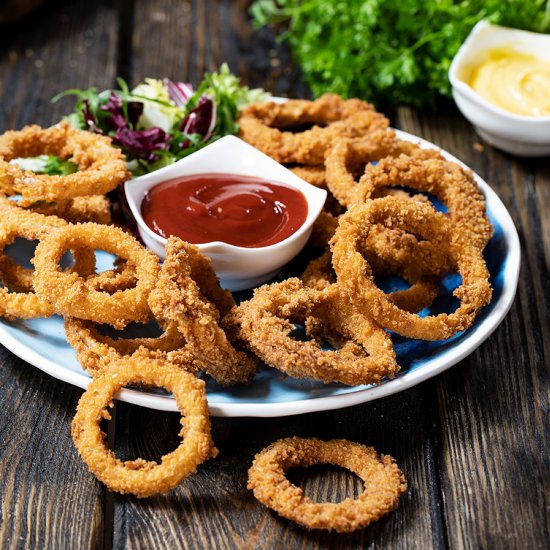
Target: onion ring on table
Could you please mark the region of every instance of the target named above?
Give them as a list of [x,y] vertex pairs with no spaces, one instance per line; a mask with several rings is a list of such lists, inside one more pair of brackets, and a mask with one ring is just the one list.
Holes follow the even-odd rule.
[[[56,311],[47,298],[41,297],[34,292],[33,281],[33,270],[25,268],[17,263],[11,258],[3,254],[4,248],[19,238],[30,240],[41,240],[52,230],[67,225],[65,221],[52,216],[47,217],[40,214],[26,211],[14,206],[5,197],[0,197],[0,264],[0,282],[5,286],[0,289],[0,315],[9,318],[26,318],[49,317]],[[77,271],[88,273],[95,271],[95,257],[92,251],[76,248],[72,250],[74,264],[66,273]]]
[[113,338],[100,333],[96,324],[90,321],[67,317],[65,321],[65,329],[67,340],[72,347],[76,350],[78,359],[83,368],[93,377],[98,376],[105,368],[109,368],[114,362],[140,355],[163,360],[194,374],[198,372],[201,366],[196,360],[193,352],[188,347],[184,338],[173,323],[166,326],[163,333],[157,337],[119,338]]
[[[314,101],[300,100],[291,100],[281,103],[268,102],[249,105],[241,113],[237,122],[240,128],[240,137],[278,162],[289,164],[295,163],[317,165],[324,163],[325,155],[336,139],[347,138],[362,138],[374,130],[388,128],[389,121],[381,114],[375,111],[371,104],[355,99],[345,100],[333,94],[325,94]],[[283,131],[285,127],[297,126],[301,124],[314,124],[313,128],[300,132]]]
[[[57,311],[65,316],[69,316],[111,325],[119,329],[123,328],[132,321],[145,322],[149,320],[150,312],[147,302],[149,294],[154,286],[159,268],[159,262],[157,257],[138,243],[136,239],[124,231],[114,226],[99,225],[90,222],[76,225],[67,225],[50,232],[37,246],[34,261],[35,266],[34,285],[38,294],[49,299]],[[93,285],[86,284],[86,279],[77,273],[62,273],[57,264],[68,246],[104,250],[125,259],[135,270],[137,282],[135,287],[118,291],[113,294],[93,289]]]
[[[233,309],[223,321],[236,328],[240,338],[266,363],[296,378],[308,378],[328,382],[339,382],[349,385],[377,383],[385,377],[393,377],[399,368],[395,361],[395,355],[389,335],[367,316],[346,306],[350,302],[340,293],[336,284],[321,290],[305,287],[298,278],[290,278],[282,282],[260,287],[255,290],[253,298]],[[294,323],[303,323],[308,334],[318,340],[325,340],[336,343],[338,350],[323,350],[317,341],[299,341],[290,336],[295,328]]]
[[338,140],[330,150],[325,161],[326,170],[325,175],[327,187],[342,206],[349,206],[355,199],[355,195],[358,184],[357,179],[364,171],[369,163],[388,157],[393,159],[401,154],[406,154],[410,157],[424,159],[431,158],[444,159],[436,149],[425,149],[414,143],[398,139],[392,130],[374,132],[365,140]]
[[[390,196],[354,205],[341,218],[338,229],[332,240],[333,264],[339,284],[356,307],[370,314],[378,323],[402,336],[427,340],[439,340],[446,339],[470,326],[479,310],[490,302],[492,291],[489,282],[489,274],[480,249],[463,241],[456,233],[456,229],[446,215],[437,212],[429,205],[416,201],[404,201]],[[456,266],[462,278],[462,285],[452,292],[462,303],[453,313],[424,317],[402,310],[390,301],[385,293],[376,286],[371,268],[357,246],[366,239],[373,224],[385,224],[395,228],[407,230],[430,242],[432,246],[448,252],[452,264]]]
[[[198,465],[217,454],[211,438],[205,385],[203,381],[169,363],[145,357],[133,356],[126,360],[120,361],[92,381],[78,403],[77,411],[72,423],[72,437],[78,452],[93,474],[111,490],[121,493],[130,493],[140,498],[168,491],[189,475],[195,472]],[[174,451],[162,457],[160,464],[140,458],[122,463],[107,446],[106,437],[99,425],[102,420],[111,418],[107,409],[118,391],[127,384],[162,387],[173,393],[178,407],[183,416],[180,435],[184,439]]]
[[206,372],[221,384],[228,385],[240,382],[249,382],[257,367],[256,361],[241,350],[236,349],[219,323],[220,318],[236,305],[230,293],[220,288],[218,280],[212,268],[210,259],[200,254],[197,247],[171,236],[166,243],[166,257],[154,289],[149,298],[149,305],[158,320],[168,323],[175,323],[189,345],[203,365]]
[[[392,457],[388,455],[379,455],[373,448],[342,439],[325,441],[315,438],[290,437],[276,441],[256,455],[248,474],[248,487],[260,502],[280,515],[305,527],[332,530],[340,533],[349,532],[363,528],[397,508],[400,496],[406,492],[407,486],[406,480]],[[338,503],[326,502],[318,503],[303,495],[303,490],[292,484],[285,475],[286,470],[295,467],[308,467],[315,464],[331,464],[347,469],[355,474],[364,482],[365,490],[355,499],[348,498]]]
[[[125,166],[125,158],[120,150],[112,146],[110,138],[89,132],[75,129],[65,122],[46,129],[35,126],[28,126],[19,131],[9,131],[0,136],[0,188],[6,189],[11,194],[20,193],[25,200],[55,201],[61,199],[69,199],[81,196],[104,194],[112,190],[131,176]],[[65,159],[69,158],[78,165],[79,170],[71,175],[45,175],[23,170],[19,166],[9,163],[12,159],[34,157],[43,154],[50,154]]]
[[[392,292],[387,295],[388,299],[399,308],[412,313],[420,311],[425,308],[430,306],[437,295],[439,286],[435,277],[424,277],[420,276],[418,279],[410,277],[412,281],[411,286],[407,289]],[[330,250],[326,250],[323,254],[309,263],[303,273],[301,279],[306,286],[322,290],[329,285],[336,283],[336,275],[332,267],[332,255]],[[384,259],[378,257],[377,265],[379,272],[387,269],[387,265]],[[389,269],[393,273],[401,273],[404,279],[408,279],[402,266],[398,267],[402,269]],[[370,265],[372,266],[371,255],[368,255]]]
[[363,202],[373,197],[374,193],[383,189],[396,186],[406,186],[419,191],[430,193],[438,197],[447,208],[449,217],[456,227],[457,236],[467,243],[472,243],[482,250],[492,235],[493,228],[486,215],[485,198],[476,183],[471,172],[465,170],[456,163],[437,158],[420,158],[401,155],[395,158],[381,159],[377,165],[368,165],[354,193],[354,202]]

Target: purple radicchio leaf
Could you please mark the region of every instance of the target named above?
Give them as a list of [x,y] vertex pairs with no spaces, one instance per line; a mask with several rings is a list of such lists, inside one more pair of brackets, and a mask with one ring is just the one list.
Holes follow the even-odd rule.
[[169,143],[171,139],[171,135],[166,133],[160,128],[156,127],[140,131],[135,131],[126,127],[122,127],[117,129],[113,142],[122,146],[136,158],[142,158],[148,162],[153,162],[158,160],[158,156],[154,154],[154,151],[169,149]]
[[179,82],[175,82],[167,78],[162,81],[167,88],[170,99],[179,107],[184,107],[189,99],[194,93],[193,88],[191,84]]
[[144,106],[142,102],[132,101],[127,102],[127,110],[128,120],[125,119],[122,100],[116,93],[112,91],[106,103],[100,108],[112,115],[105,121],[111,130],[116,130],[130,126],[135,127],[143,111]]
[[213,134],[216,124],[217,117],[216,114],[216,105],[213,99],[206,95],[202,95],[196,107],[189,112],[182,122],[180,130],[187,134],[198,134],[202,136],[204,142],[208,141]]

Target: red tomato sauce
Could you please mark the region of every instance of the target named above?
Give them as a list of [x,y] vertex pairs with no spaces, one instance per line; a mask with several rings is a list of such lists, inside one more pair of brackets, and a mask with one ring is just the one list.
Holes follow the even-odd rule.
[[149,190],[142,203],[141,211],[146,224],[156,233],[166,238],[173,235],[194,244],[219,241],[238,246],[251,248],[268,246],[283,241],[298,230],[306,220],[309,206],[303,193],[287,185],[254,177],[232,174],[213,173],[181,177],[161,183]]

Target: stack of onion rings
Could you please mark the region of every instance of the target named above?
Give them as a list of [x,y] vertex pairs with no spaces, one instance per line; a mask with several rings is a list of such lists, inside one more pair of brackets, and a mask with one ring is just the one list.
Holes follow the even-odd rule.
[[[291,278],[279,283],[256,288],[253,299],[242,303],[226,317],[225,323],[238,327],[239,335],[261,359],[270,365],[296,378],[312,378],[326,382],[340,382],[351,385],[376,383],[386,376],[391,378],[398,369],[393,348],[388,334],[367,317],[361,315],[358,310],[351,310],[345,306],[347,300],[341,300],[337,287],[333,285],[318,289],[304,286],[299,279]],[[294,323],[303,323],[310,336],[337,342],[337,350],[323,350],[316,341],[297,341],[291,335],[295,327]]]
[[[314,101],[292,100],[282,103],[264,103],[251,105],[244,109],[239,117],[240,137],[281,163],[297,163],[309,165],[320,165],[324,163],[325,155],[335,140],[343,138],[364,138],[365,134],[378,129],[386,129],[389,123],[385,117],[373,109],[372,105],[357,99],[345,100],[335,95],[327,94]],[[311,129],[295,132],[283,130],[292,126],[313,124]]]
[[[478,246],[467,244],[455,230],[445,215],[434,211],[432,207],[417,201],[403,201],[390,196],[355,205],[341,218],[339,227],[332,240],[333,262],[338,281],[355,305],[362,311],[366,311],[381,325],[403,336],[428,340],[439,340],[446,339],[470,326],[479,309],[490,302],[491,294],[488,271]],[[453,292],[461,300],[461,304],[454,313],[423,317],[402,310],[390,301],[384,293],[374,282],[370,266],[358,249],[358,245],[366,239],[372,224],[384,224],[409,231],[430,242],[434,247],[447,251],[452,264],[456,266],[462,278],[462,285]]]
[[157,318],[167,323],[176,323],[181,333],[204,365],[205,371],[222,384],[227,385],[239,382],[249,382],[257,367],[256,361],[242,351],[236,349],[219,323],[220,318],[234,306],[235,302],[229,293],[220,289],[219,284],[209,260],[201,255],[196,247],[171,236],[166,244],[166,259],[162,267],[157,283],[149,299],[151,309]]

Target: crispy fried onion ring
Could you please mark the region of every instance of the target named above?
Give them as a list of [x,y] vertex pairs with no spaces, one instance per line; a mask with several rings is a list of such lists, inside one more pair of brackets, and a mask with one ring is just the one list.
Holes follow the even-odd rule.
[[111,218],[110,203],[108,199],[105,195],[90,195],[52,202],[23,200],[17,203],[20,207],[49,216],[54,215],[71,223],[81,223],[89,221],[106,225],[111,224]]
[[[319,165],[324,163],[325,155],[336,139],[347,138],[360,138],[373,131],[387,128],[389,123],[385,117],[375,111],[372,105],[357,99],[344,100],[337,95],[327,94],[314,101],[300,100],[291,100],[280,103],[271,102],[251,104],[243,110],[238,120],[241,138],[279,162],[288,164],[295,163],[311,165]],[[314,124],[311,129],[295,132],[283,130],[287,128]]]
[[[125,158],[119,149],[112,146],[110,138],[92,133],[75,129],[65,121],[51,128],[43,129],[38,126],[28,126],[19,131],[9,131],[0,136],[0,188],[11,194],[19,193],[27,200],[55,201],[59,199],[68,199],[82,196],[104,194],[112,190],[130,177],[125,164]],[[79,169],[76,173],[63,176],[39,174],[23,170],[9,161],[18,158],[34,157],[43,154],[52,154],[64,159],[68,159],[77,164]]]
[[336,231],[338,224],[338,217],[324,210],[322,210],[313,225],[311,234],[307,244],[317,248],[321,248],[326,246]]
[[[195,472],[198,465],[218,453],[211,439],[207,402],[204,382],[194,376],[167,362],[150,358],[134,356],[130,359],[121,361],[92,381],[80,400],[72,424],[72,437],[78,452],[93,474],[113,491],[133,494],[140,498],[167,491],[176,486],[182,479]],[[119,389],[128,384],[162,387],[173,393],[179,410],[183,416],[180,436],[184,439],[176,450],[162,457],[160,464],[139,458],[131,461],[121,462],[107,446],[106,435],[98,425],[102,420],[111,418],[108,409]]]
[[288,165],[287,168],[296,175],[310,184],[320,188],[326,189],[325,165],[299,165],[295,164],[293,165]]
[[492,235],[493,228],[486,215],[485,198],[476,183],[471,172],[464,169],[456,163],[436,158],[422,158],[400,155],[399,157],[382,159],[377,165],[368,165],[355,191],[354,198],[355,202],[362,202],[373,197],[375,192],[387,187],[404,186],[423,192],[427,192],[437,196],[448,209],[448,214],[457,230],[457,237],[482,249]]
[[[315,438],[303,439],[296,436],[275,442],[256,455],[248,474],[248,486],[260,502],[280,515],[305,527],[330,530],[342,533],[361,529],[397,508],[400,496],[408,490],[406,480],[392,457],[388,455],[379,455],[373,448],[342,439],[325,441]],[[347,469],[355,474],[364,482],[365,490],[355,499],[347,498],[339,503],[324,502],[318,503],[305,496],[300,488],[290,483],[284,472],[293,467],[308,467],[315,464],[331,464]]]
[[[38,245],[34,258],[35,268],[34,282],[37,293],[50,301],[58,313],[64,315],[111,325],[118,329],[123,329],[130,321],[147,322],[150,315],[147,299],[155,283],[159,267],[158,258],[139,244],[135,238],[117,227],[100,225],[92,223],[69,225],[50,232]],[[113,294],[94,289],[79,273],[63,273],[57,264],[68,247],[86,248],[104,250],[125,259],[135,270],[137,281],[135,287],[118,291]]]
[[[39,240],[44,238],[52,229],[65,226],[66,222],[58,218],[25,211],[14,206],[4,198],[0,198],[0,254],[0,282],[4,285],[0,290],[0,315],[9,318],[26,318],[49,317],[54,313],[54,309],[49,300],[45,297],[38,296],[34,291],[33,280],[33,270],[25,268],[17,263],[10,257],[3,255],[3,250],[18,238],[23,238],[29,240]],[[72,250],[74,264],[67,272],[75,271],[89,273],[95,271],[95,258],[93,251],[77,248]]]
[[[352,206],[341,218],[338,230],[332,240],[333,252],[333,265],[337,275],[338,284],[346,291],[354,305],[362,311],[368,312],[381,325],[403,336],[427,340],[440,340],[448,338],[470,326],[480,308],[489,303],[492,295],[488,271],[479,248],[464,242],[457,234],[447,216],[437,212],[430,206],[416,201],[403,201],[391,196]],[[462,284],[452,293],[462,301],[455,312],[422,318],[415,314],[402,310],[389,300],[386,294],[376,286],[370,265],[360,251],[360,245],[367,237],[373,224],[379,224],[406,230],[428,241],[437,249],[447,250],[452,263],[458,270],[462,278]]]
[[157,283],[149,299],[150,308],[158,319],[167,323],[174,322],[203,365],[206,372],[221,384],[228,385],[240,382],[249,382],[257,367],[256,361],[240,350],[236,349],[219,323],[219,319],[236,305],[230,293],[220,288],[218,280],[212,268],[210,259],[202,256],[196,247],[175,237],[169,237],[166,247],[166,259],[162,267]]
[[[270,365],[296,378],[311,378],[327,382],[339,382],[350,385],[376,383],[386,376],[393,377],[398,368],[389,335],[368,317],[348,307],[349,301],[340,294],[336,284],[321,290],[305,287],[298,278],[290,278],[280,283],[262,286],[256,290],[252,299],[242,303],[227,316],[225,322],[238,328],[239,335],[261,359]],[[295,328],[295,323],[304,324],[306,333],[318,341],[300,341],[293,338],[291,334]],[[322,350],[321,345],[324,340],[335,346],[335,350]]]
[[76,350],[78,359],[83,368],[93,377],[98,376],[104,369],[109,368],[118,361],[131,358],[136,355],[150,357],[166,361],[185,370],[194,374],[198,372],[200,365],[175,323],[168,324],[161,335],[157,337],[114,338],[100,333],[96,324],[92,322],[74,318],[65,318],[65,330],[67,339],[70,345]]
[[[430,276],[424,277],[409,276],[410,281],[414,281],[408,289],[391,292],[387,295],[389,300],[399,308],[409,312],[417,312],[431,305],[438,293],[439,286],[436,278]],[[332,284],[336,284],[336,276],[332,267],[332,253],[327,249],[321,256],[311,261],[303,272],[301,279],[306,286],[321,290]],[[376,275],[387,274],[388,264],[392,263],[390,259],[387,263],[380,257],[376,257]],[[389,273],[400,273],[407,281],[406,267],[401,266],[397,268],[393,265],[393,271],[390,267]],[[372,254],[367,254],[367,258],[371,258]]]
[[326,171],[325,175],[327,187],[342,206],[349,206],[355,199],[356,188],[360,177],[368,164],[387,157],[394,158],[402,154],[406,154],[413,158],[425,159],[430,158],[443,158],[436,149],[424,149],[414,143],[398,139],[392,130],[375,132],[366,140],[340,140],[336,142],[329,152],[325,161]]

